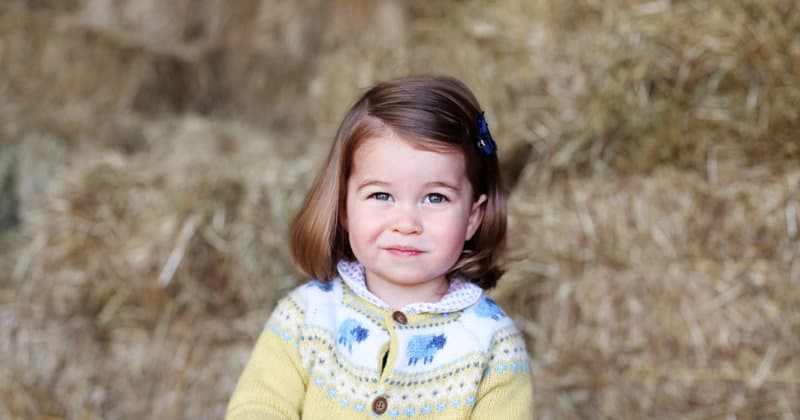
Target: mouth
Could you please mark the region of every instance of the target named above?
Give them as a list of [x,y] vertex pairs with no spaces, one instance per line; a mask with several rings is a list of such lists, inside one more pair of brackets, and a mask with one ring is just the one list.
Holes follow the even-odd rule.
[[407,257],[419,255],[425,251],[412,247],[400,246],[391,246],[384,249],[393,255]]

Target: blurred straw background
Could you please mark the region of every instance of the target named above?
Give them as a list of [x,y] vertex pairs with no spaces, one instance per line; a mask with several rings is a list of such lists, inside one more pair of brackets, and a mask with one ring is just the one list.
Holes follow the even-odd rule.
[[255,339],[276,300],[302,280],[293,269],[285,244],[288,226],[326,150],[338,120],[355,97],[372,82],[415,72],[449,73],[467,81],[484,104],[512,185],[508,272],[494,293],[527,336],[535,376],[537,417],[544,419],[619,418],[799,418],[800,410],[800,8],[795,0],[634,1],[630,0],[367,1],[187,0],[2,0],[0,10],[0,419],[219,418]]

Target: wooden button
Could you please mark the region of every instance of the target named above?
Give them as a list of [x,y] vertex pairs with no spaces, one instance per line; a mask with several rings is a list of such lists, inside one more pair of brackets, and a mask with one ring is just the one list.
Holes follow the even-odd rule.
[[385,397],[379,396],[373,401],[372,408],[373,412],[379,415],[385,413],[388,407],[388,403]]
[[406,315],[399,311],[395,311],[392,315],[392,318],[397,322],[403,325],[407,325],[407,319]]

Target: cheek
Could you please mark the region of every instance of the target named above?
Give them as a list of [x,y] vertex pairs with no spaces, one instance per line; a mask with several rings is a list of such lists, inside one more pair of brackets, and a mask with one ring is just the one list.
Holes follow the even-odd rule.
[[371,217],[358,211],[353,211],[348,218],[348,233],[351,244],[361,244],[373,240],[381,232],[375,220]]
[[444,222],[432,224],[432,227],[435,231],[436,236],[439,238],[439,241],[450,249],[461,251],[464,245],[467,226],[466,219],[462,219],[456,216],[448,223]]

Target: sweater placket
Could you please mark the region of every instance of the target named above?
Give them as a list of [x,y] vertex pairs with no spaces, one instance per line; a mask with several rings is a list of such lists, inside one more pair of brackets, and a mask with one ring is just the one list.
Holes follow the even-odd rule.
[[407,315],[400,311],[390,311],[385,312],[389,316],[384,316],[383,327],[389,335],[389,340],[378,356],[379,375],[379,379],[372,403],[372,410],[374,414],[381,415],[387,412],[397,411],[399,405],[399,401],[393,401],[394,396],[389,393],[387,383],[393,372],[400,355],[401,345],[399,338],[398,330],[404,327],[408,322]]

